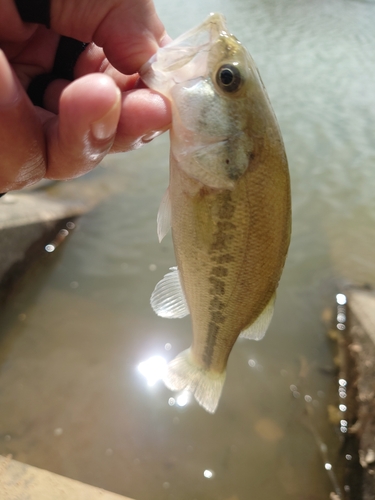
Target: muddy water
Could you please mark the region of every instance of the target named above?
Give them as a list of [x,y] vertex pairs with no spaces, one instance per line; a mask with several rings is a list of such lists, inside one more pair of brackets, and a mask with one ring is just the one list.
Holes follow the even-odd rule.
[[227,381],[217,413],[212,417],[194,403],[170,392],[158,381],[149,386],[138,365],[155,355],[168,360],[190,344],[190,320],[164,320],[155,316],[148,303],[153,287],[174,262],[170,237],[157,244],[155,215],[167,182],[168,137],[164,137],[131,154],[109,158],[104,164],[110,180],[123,186],[123,193],[111,197],[82,219],[63,247],[42,257],[41,263],[9,302],[0,319],[0,454],[10,453],[19,460],[141,500],[301,500],[324,500],[340,486],[342,461],[339,451],[343,436],[327,420],[327,404],[337,404],[331,352],[320,319],[321,309],[333,299],[339,285],[348,282],[375,284],[375,142],[374,135],[375,109],[375,2],[345,0],[315,1],[237,0],[222,2],[204,0],[181,3],[157,0],[157,8],[172,37],[197,24],[211,11],[220,10],[226,15],[230,29],[248,47],[258,65],[280,123],[290,162],[293,197],[293,240],[279,291],[275,317],[263,342],[238,341],[230,358]]

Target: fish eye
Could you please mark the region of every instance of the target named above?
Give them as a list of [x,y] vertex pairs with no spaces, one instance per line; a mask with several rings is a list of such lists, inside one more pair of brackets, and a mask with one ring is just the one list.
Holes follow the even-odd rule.
[[230,64],[223,64],[219,69],[216,74],[216,81],[221,90],[231,93],[237,91],[241,85],[242,81],[242,77],[240,72],[236,65]]

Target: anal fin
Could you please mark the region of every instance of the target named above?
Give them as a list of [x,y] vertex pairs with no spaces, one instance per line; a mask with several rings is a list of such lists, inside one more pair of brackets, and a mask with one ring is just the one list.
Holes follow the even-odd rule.
[[244,330],[241,332],[240,337],[255,340],[261,340],[264,336],[268,328],[273,316],[275,299],[276,299],[276,293],[274,293],[269,302],[262,312],[254,322]]

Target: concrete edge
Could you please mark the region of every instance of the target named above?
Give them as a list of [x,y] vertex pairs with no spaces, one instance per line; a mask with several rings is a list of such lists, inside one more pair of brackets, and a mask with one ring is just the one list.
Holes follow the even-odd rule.
[[54,473],[31,466],[11,459],[11,457],[0,456],[0,498],[3,500],[108,500],[133,500],[126,497],[58,475]]

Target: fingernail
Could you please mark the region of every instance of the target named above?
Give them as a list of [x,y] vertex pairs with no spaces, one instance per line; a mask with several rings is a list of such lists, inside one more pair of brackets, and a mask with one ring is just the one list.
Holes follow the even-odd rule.
[[162,134],[166,130],[160,130],[162,131],[157,131],[151,132],[142,137],[142,142],[145,143],[151,142],[152,140]]
[[119,89],[116,89],[117,94],[116,101],[108,112],[101,118],[95,122],[91,123],[91,131],[94,137],[98,140],[105,140],[110,138],[114,135],[116,131],[121,110],[121,106],[119,106],[121,99],[121,93]]
[[165,32],[159,42],[159,46],[162,47],[166,46],[167,45],[173,41],[173,39]]
[[19,89],[13,73],[11,68],[3,51],[0,49],[0,107],[6,107],[14,104],[19,96]]

